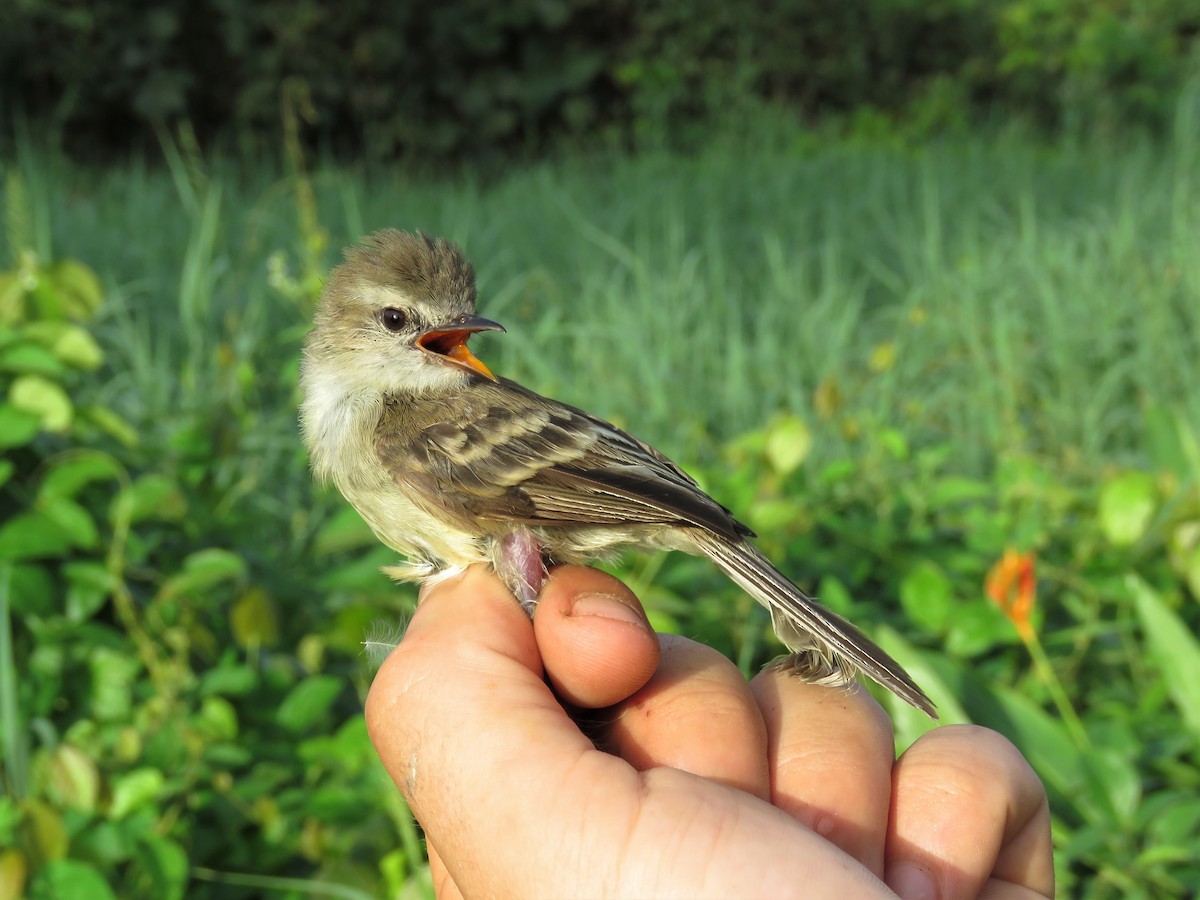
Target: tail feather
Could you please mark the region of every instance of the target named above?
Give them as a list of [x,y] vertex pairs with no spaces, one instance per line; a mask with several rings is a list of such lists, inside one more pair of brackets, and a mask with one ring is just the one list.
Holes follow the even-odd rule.
[[843,674],[848,682],[856,672],[861,672],[915,707],[937,719],[932,702],[901,666],[856,627],[807,596],[781,573],[752,545],[744,541],[735,543],[711,533],[699,531],[693,535],[697,546],[730,578],[770,611],[778,636],[792,652],[815,651],[828,664],[827,672]]

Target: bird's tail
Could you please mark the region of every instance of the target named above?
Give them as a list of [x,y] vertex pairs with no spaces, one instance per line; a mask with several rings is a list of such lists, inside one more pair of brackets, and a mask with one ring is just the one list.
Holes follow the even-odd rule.
[[807,662],[797,669],[807,680],[837,684],[849,683],[857,672],[861,672],[915,707],[936,718],[932,702],[901,666],[856,627],[807,596],[780,572],[752,545],[745,541],[735,543],[709,532],[698,531],[692,535],[699,548],[730,578],[770,611],[776,633],[788,649]]

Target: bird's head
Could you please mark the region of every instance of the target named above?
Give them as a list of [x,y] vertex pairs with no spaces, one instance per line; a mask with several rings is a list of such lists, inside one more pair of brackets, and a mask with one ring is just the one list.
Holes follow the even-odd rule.
[[468,337],[479,331],[505,331],[499,324],[475,315],[475,272],[458,247],[444,240],[390,229],[371,234],[358,246],[347,249],[345,262],[333,270],[324,289],[305,348],[302,381],[306,395],[329,386],[332,378],[346,394],[434,395],[458,388],[474,377],[496,378],[467,347]]

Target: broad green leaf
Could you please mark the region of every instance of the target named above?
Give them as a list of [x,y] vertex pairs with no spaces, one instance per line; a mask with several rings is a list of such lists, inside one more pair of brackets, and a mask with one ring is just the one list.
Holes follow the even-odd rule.
[[201,676],[199,691],[201,695],[216,694],[230,696],[242,696],[248,694],[258,686],[260,679],[258,671],[250,666],[223,662],[220,666],[210,669]]
[[1151,818],[1142,822],[1146,835],[1158,843],[1188,846],[1194,843],[1196,835],[1200,833],[1200,798],[1190,791],[1176,790],[1160,792],[1154,799],[1162,799]]
[[5,459],[0,459],[0,487],[3,487],[10,479],[15,469],[15,465],[11,460]]
[[110,521],[114,523],[123,519],[132,524],[151,519],[176,520],[186,513],[186,502],[177,484],[165,475],[151,473],[142,476],[122,489],[115,499],[109,513]]
[[1114,478],[1105,484],[1101,492],[1099,504],[1100,525],[1109,541],[1118,546],[1130,546],[1142,538],[1158,504],[1156,485],[1153,476],[1142,472],[1126,472]]
[[53,345],[53,353],[59,360],[76,369],[87,371],[95,370],[104,362],[104,354],[99,345],[88,331],[78,326],[68,324]]
[[189,867],[187,854],[178,843],[152,832],[145,832],[135,851],[135,861],[150,882],[150,895],[161,900],[176,900],[183,897],[188,879]]
[[0,350],[0,372],[10,372],[20,374],[35,374],[57,379],[66,371],[65,366],[50,350],[35,343],[16,343]]
[[87,813],[95,811],[100,790],[100,775],[94,761],[80,749],[70,744],[62,743],[49,752],[39,767],[39,779],[46,796],[59,807],[77,810]]
[[803,501],[797,497],[772,496],[757,500],[744,510],[745,519],[761,535],[773,535],[796,527],[803,523],[805,516]]
[[39,512],[20,513],[0,525],[0,560],[19,560],[63,556],[71,550],[73,543],[70,535],[51,519]]
[[278,618],[274,604],[269,596],[261,587],[253,586],[244,592],[233,605],[230,614],[231,631],[238,646],[254,648],[273,645],[278,642],[279,634]]
[[236,710],[230,702],[220,696],[208,696],[202,701],[199,713],[193,720],[196,727],[207,743],[233,741],[237,737],[239,729]]
[[161,791],[165,781],[163,773],[156,768],[144,767],[123,774],[114,779],[112,790],[112,798],[108,812],[109,818],[116,820],[124,818],[134,811],[144,806],[152,805]]
[[340,506],[337,510],[321,527],[314,538],[314,553],[319,556],[324,556],[374,544],[377,540],[370,528],[354,508],[347,504]]
[[940,567],[930,561],[923,561],[916,564],[904,578],[900,585],[900,602],[910,620],[936,633],[941,633],[946,627],[954,606],[952,585]]
[[72,259],[64,259],[47,267],[43,281],[51,284],[58,296],[57,305],[62,315],[70,318],[83,319],[90,318],[99,308],[103,300],[103,290],[96,274],[89,266]]
[[961,602],[957,604],[949,622],[945,645],[946,649],[955,656],[965,658],[975,657],[1000,644],[1014,643],[1019,640],[1011,624],[995,605],[982,599],[973,601]]
[[766,440],[765,455],[769,464],[776,473],[785,476],[796,470],[803,462],[811,450],[813,442],[811,430],[803,420],[795,416],[786,416],[775,421],[769,427]]
[[194,552],[185,558],[181,571],[166,581],[161,588],[161,595],[165,597],[200,594],[216,585],[231,581],[240,581],[246,575],[246,565],[242,557],[230,551],[219,548],[210,548]]
[[39,799],[25,799],[21,804],[23,815],[21,843],[30,850],[34,858],[44,860],[56,860],[66,855],[69,844],[68,834],[61,813],[46,802]]
[[41,867],[35,874],[30,886],[28,900],[68,900],[72,898],[91,900],[116,900],[116,896],[100,872],[88,863],[70,859],[56,859]]
[[90,710],[92,718],[100,722],[122,722],[128,719],[133,703],[133,693],[135,681],[142,667],[136,655],[97,645],[88,656],[88,667],[91,677]]
[[1159,594],[1137,575],[1128,575],[1126,582],[1133,595],[1138,618],[1146,637],[1147,649],[1166,679],[1167,689],[1175,704],[1185,725],[1194,733],[1200,734],[1200,644],[1182,619],[1168,607]]
[[39,498],[46,499],[72,498],[86,485],[95,481],[117,479],[123,471],[121,464],[109,454],[95,450],[80,450],[59,458],[54,462],[39,486]]
[[24,853],[15,847],[9,846],[0,850],[0,898],[17,898],[25,896],[25,887],[29,865]]
[[55,432],[62,432],[68,430],[73,418],[73,403],[60,385],[39,375],[23,375],[13,380],[9,392],[9,402],[15,407],[37,415],[44,430]]
[[276,721],[287,730],[296,733],[308,730],[321,721],[328,713],[344,686],[343,680],[334,676],[318,675],[306,678],[298,684],[285,696],[276,713]]
[[11,403],[0,401],[0,449],[21,446],[29,442],[38,434],[42,420],[39,414],[18,408]]
[[61,529],[75,547],[82,549],[93,549],[99,542],[99,535],[96,525],[89,512],[82,506],[72,500],[64,498],[38,502],[38,513],[51,521]]

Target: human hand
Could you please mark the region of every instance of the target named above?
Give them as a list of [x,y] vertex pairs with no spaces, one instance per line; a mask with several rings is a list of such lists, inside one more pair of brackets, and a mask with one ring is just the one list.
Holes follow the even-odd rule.
[[[1049,811],[1043,786],[1015,748],[996,733],[972,726],[947,726],[928,733],[895,762],[890,722],[864,690],[818,687],[769,668],[747,684],[736,668],[716,651],[679,637],[653,635],[636,598],[618,580],[590,568],[559,567],[543,590],[532,625],[500,581],[479,567],[426,591],[402,642],[377,674],[365,710],[372,740],[426,833],[437,896],[592,897],[892,896],[889,886],[905,897],[1028,897],[1053,895]],[[578,710],[600,710],[601,753],[569,716],[563,704]]]

